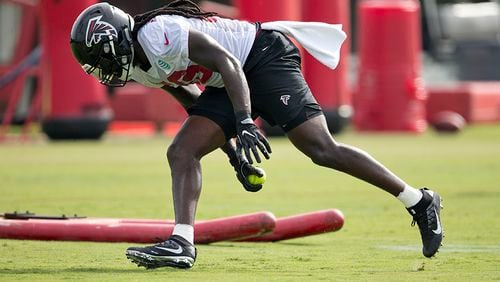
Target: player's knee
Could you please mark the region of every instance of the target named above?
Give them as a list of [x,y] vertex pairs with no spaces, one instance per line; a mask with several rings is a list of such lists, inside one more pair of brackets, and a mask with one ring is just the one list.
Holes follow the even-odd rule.
[[178,166],[182,166],[187,162],[194,159],[194,157],[192,154],[191,150],[185,146],[176,143],[172,143],[169,147],[167,151],[167,158],[171,168]]
[[340,158],[341,158],[340,154],[338,153],[338,149],[336,145],[331,145],[333,146],[324,147],[315,149],[310,156],[311,160],[317,165],[334,169],[339,170],[341,169],[342,165]]

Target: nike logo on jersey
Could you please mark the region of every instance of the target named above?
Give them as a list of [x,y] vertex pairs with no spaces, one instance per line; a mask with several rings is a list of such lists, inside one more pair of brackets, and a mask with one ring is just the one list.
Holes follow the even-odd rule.
[[245,134],[255,138],[255,136],[256,135],[252,134],[246,130],[243,130],[242,133],[243,137]]
[[176,254],[181,254],[183,251],[182,247],[180,246],[179,245],[177,249],[166,248],[164,247],[155,246],[155,248],[166,251]]
[[284,105],[288,106],[288,102],[291,96],[289,95],[282,95],[280,98],[280,99],[283,103]]
[[438,212],[437,212],[435,207],[434,206],[434,211],[436,215],[437,226],[435,230],[431,230],[436,234],[440,234],[442,232],[441,223],[440,225],[440,220]]
[[164,34],[165,41],[164,45],[167,46],[170,44],[169,40],[167,36],[167,34],[165,31]]

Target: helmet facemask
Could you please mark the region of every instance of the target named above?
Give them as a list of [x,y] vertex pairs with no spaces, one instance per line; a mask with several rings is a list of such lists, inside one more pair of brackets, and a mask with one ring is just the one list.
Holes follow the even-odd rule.
[[[99,52],[96,57],[96,61],[90,65],[86,64],[82,66],[87,73],[94,76],[103,84],[114,87],[119,87],[124,86],[129,79],[129,77],[133,68],[134,51],[132,41],[122,43],[121,45],[126,44],[130,46],[122,46],[121,51],[119,53],[111,35],[106,39],[101,40],[98,48]],[[129,32],[125,31],[123,32],[127,34]]]

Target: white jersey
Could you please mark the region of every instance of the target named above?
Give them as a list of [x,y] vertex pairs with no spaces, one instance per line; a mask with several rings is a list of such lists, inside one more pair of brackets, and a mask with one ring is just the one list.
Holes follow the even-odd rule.
[[182,85],[197,83],[204,85],[222,88],[224,84],[220,73],[214,72],[192,62],[189,58],[188,40],[190,29],[194,29],[210,36],[240,61],[241,65],[245,63],[256,36],[256,26],[248,22],[217,17],[212,17],[205,20],[174,15],[161,15],[154,18],[140,29],[138,33],[138,41],[145,53],[152,67],[147,73],[138,67],[134,67],[131,75],[132,79],[146,86],[159,88],[165,85],[176,87]]

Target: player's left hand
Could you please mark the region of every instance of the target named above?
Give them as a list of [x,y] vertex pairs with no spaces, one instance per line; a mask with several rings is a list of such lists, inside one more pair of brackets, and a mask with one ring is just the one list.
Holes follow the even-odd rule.
[[258,150],[261,152],[266,159],[269,159],[272,152],[271,148],[266,138],[262,135],[253,121],[250,116],[245,116],[245,117],[237,119],[237,153],[240,154],[242,149],[250,165],[254,163],[253,162],[250,150],[259,164],[261,160]]
[[240,161],[238,165],[234,166],[233,166],[236,172],[236,175],[241,184],[243,185],[244,189],[250,192],[256,192],[262,189],[263,185],[261,184],[253,184],[249,183],[248,178],[249,175],[256,175],[260,177],[264,176],[263,175],[262,171],[254,167],[245,160],[241,161]]

